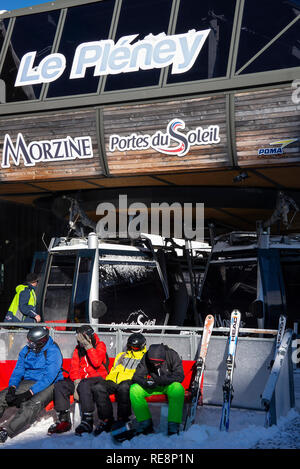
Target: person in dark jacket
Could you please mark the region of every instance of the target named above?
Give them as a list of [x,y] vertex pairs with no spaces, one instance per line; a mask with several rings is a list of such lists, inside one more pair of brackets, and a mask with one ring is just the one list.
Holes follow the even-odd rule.
[[184,379],[184,374],[182,361],[176,351],[163,344],[152,344],[140,362],[133,377],[130,389],[130,398],[132,407],[138,423],[137,433],[147,434],[153,432],[153,424],[146,397],[159,394],[166,394],[168,398],[168,435],[178,434],[182,417],[185,391],[181,383]]
[[29,273],[26,277],[26,282],[17,286],[16,289],[16,293],[5,317],[3,322],[30,322],[32,323],[41,321],[41,317],[37,314],[36,309],[36,295],[35,290],[37,286],[38,282],[38,278],[37,274]]
[[93,390],[94,386],[107,377],[109,361],[106,351],[106,344],[100,340],[90,325],[83,325],[77,329],[77,344],[72,356],[69,377],[60,382],[56,383],[54,390],[54,406],[57,413],[57,421],[49,427],[48,432],[49,435],[66,432],[71,429],[70,408],[70,397],[73,393],[74,400],[79,401],[82,419],[80,424],[75,430],[76,435],[80,435],[85,432],[91,433],[93,429],[93,416],[95,404]]
[[53,399],[53,395],[54,383],[63,379],[62,368],[62,355],[58,345],[54,343],[52,339],[49,335],[49,331],[46,327],[38,326],[33,326],[27,334],[28,343],[20,352],[16,365],[9,381],[9,386],[0,393],[0,416],[1,418],[7,408],[13,406],[18,408],[17,413],[2,427],[0,427],[0,442],[4,443],[8,437],[12,438],[26,429],[37,419],[40,413]]

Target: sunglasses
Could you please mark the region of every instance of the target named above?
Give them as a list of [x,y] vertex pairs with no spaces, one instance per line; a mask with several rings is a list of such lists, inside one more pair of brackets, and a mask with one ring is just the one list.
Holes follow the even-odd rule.
[[163,364],[165,360],[154,359],[150,359],[150,361],[151,365],[155,367],[159,367]]

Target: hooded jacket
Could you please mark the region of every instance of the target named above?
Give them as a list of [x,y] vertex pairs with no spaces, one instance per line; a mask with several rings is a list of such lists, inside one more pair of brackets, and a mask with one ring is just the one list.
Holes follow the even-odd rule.
[[95,345],[90,349],[86,351],[81,347],[77,345],[74,351],[72,356],[69,375],[71,380],[76,381],[74,380],[100,376],[105,379],[108,373],[108,366],[109,362],[108,357],[106,351],[106,347],[105,343],[101,341],[95,333],[93,337]]
[[62,366],[63,358],[60,350],[51,337],[49,337],[47,342],[40,352],[37,353],[32,350],[26,345],[19,354],[18,360],[9,381],[9,386],[18,386],[22,379],[27,380],[36,380],[35,384],[30,388],[33,394],[43,391],[45,389],[55,382],[63,379]]
[[36,314],[36,297],[35,288],[29,283],[24,284],[16,286],[16,293],[10,306],[8,309],[15,317],[21,321],[23,321],[27,316],[31,318],[35,318]]
[[[174,382],[182,382],[184,379],[184,374],[182,361],[176,351],[163,344],[154,344],[149,347],[148,352],[143,357],[137,368],[132,380],[132,383],[140,384],[143,387],[147,387],[147,381],[150,377],[155,381],[159,375],[159,386],[166,386]],[[154,370],[149,360],[149,356],[155,359],[163,358],[164,360],[158,372],[155,368]]]
[[110,380],[118,384],[126,380],[131,380],[134,374],[139,363],[146,352],[146,346],[144,349],[139,351],[128,350],[127,352],[122,352],[117,355],[114,361],[113,367],[111,369],[109,374],[107,375],[106,380]]

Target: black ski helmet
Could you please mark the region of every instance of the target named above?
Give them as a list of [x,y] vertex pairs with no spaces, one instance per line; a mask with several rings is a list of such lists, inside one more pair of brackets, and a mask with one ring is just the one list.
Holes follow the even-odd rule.
[[83,325],[76,329],[76,334],[80,333],[85,335],[85,334],[90,337],[92,337],[94,333],[94,329],[89,325]]
[[140,333],[134,333],[130,335],[127,341],[127,349],[130,350],[137,351],[141,350],[145,347],[146,343],[146,340],[144,336]]
[[28,343],[28,347],[33,350],[37,352],[39,352],[44,346],[47,342],[49,337],[49,331],[46,327],[42,326],[35,326],[37,327],[32,327],[29,331],[27,335]]

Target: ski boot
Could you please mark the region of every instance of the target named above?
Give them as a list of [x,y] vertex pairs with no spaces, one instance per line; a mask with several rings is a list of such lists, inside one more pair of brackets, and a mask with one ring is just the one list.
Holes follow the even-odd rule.
[[167,431],[168,436],[174,435],[175,434],[179,434],[180,424],[175,422],[168,422],[168,433]]
[[79,436],[80,436],[84,433],[92,433],[93,429],[93,412],[86,412],[84,413],[83,413],[81,422],[75,430],[75,434]]
[[111,431],[111,435],[114,441],[118,443],[120,443],[127,440],[131,440],[135,435],[136,437],[136,421],[127,421],[119,420],[113,424]]
[[68,431],[71,430],[72,425],[71,424],[70,415],[70,411],[68,410],[66,411],[62,411],[58,413],[58,418],[56,422],[49,427],[48,431],[48,435],[51,435],[57,433],[63,433]]
[[154,432],[152,419],[148,419],[140,422],[138,422],[136,432],[137,435],[142,434],[147,435]]
[[106,419],[108,420],[100,421],[100,422],[97,426],[94,431],[94,436],[97,436],[103,432],[110,432],[112,427],[114,423],[114,420],[112,419]]
[[6,439],[7,441],[8,435],[7,430],[5,428],[1,427],[0,428],[0,443],[5,443]]

